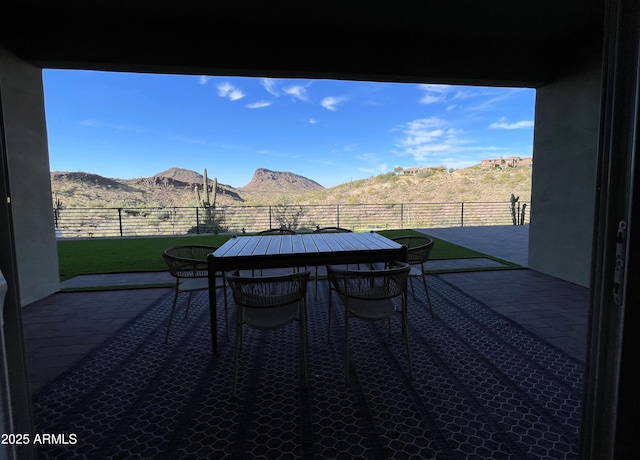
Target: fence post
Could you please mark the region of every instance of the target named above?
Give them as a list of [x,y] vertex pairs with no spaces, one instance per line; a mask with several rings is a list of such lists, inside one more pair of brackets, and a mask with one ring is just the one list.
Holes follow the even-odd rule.
[[337,222],[336,226],[339,227],[340,227],[340,206],[338,203],[336,206],[336,222]]
[[461,202],[461,227],[465,226],[464,225],[464,202]]
[[404,228],[404,205],[402,202],[400,205],[400,228]]
[[199,208],[197,207],[195,207],[196,213],[196,234],[199,234]]
[[120,236],[122,237],[123,235],[122,215],[122,208],[118,208],[119,227]]
[[269,227],[270,229],[273,228],[272,225],[272,208],[270,204],[269,209]]

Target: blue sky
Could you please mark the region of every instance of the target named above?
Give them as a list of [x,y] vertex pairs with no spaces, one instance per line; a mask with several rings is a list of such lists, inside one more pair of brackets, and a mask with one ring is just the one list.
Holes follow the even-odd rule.
[[461,168],[477,164],[484,158],[532,155],[535,90],[530,89],[318,80],[142,74],[67,70],[45,70],[43,74],[51,171],[85,171],[112,178],[148,177],[173,166],[201,172],[206,167],[210,178],[217,177],[219,182],[239,187],[249,183],[256,168],[293,172],[308,177],[327,187],[392,171],[395,167],[438,166]]

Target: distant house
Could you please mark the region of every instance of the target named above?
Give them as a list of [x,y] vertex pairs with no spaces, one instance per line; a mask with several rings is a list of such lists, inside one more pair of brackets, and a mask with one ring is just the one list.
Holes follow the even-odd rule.
[[438,171],[444,171],[446,167],[442,166],[438,166],[434,167],[415,167],[403,169],[402,172],[403,175],[415,175],[419,173],[419,172]]
[[486,159],[482,160],[480,166],[483,169],[494,169],[498,168],[501,169],[520,167],[532,167],[533,160],[532,157],[526,157],[524,158],[516,156],[512,156],[506,158]]

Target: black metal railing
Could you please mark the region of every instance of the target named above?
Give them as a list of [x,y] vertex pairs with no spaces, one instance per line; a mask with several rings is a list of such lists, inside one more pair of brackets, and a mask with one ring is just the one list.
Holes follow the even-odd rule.
[[57,237],[117,237],[211,233],[215,232],[248,233],[266,229],[283,227],[312,230],[318,227],[338,226],[356,230],[375,230],[397,228],[415,228],[530,224],[530,203],[520,203],[513,214],[510,202],[449,202],[443,203],[301,205],[249,206],[228,206],[205,209],[196,207],[128,208],[58,208],[53,210]]

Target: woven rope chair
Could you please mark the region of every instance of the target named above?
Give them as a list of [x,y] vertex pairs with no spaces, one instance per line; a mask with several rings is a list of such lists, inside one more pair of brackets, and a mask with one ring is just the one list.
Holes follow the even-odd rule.
[[232,396],[236,397],[237,389],[238,361],[243,339],[243,326],[261,330],[270,330],[279,329],[294,321],[298,321],[300,330],[300,366],[302,374],[302,387],[307,388],[306,348],[308,341],[307,330],[306,293],[310,272],[306,271],[285,275],[257,277],[239,275],[237,270],[227,276],[227,281],[232,291],[236,309],[236,316]]
[[[188,293],[187,305],[185,311],[185,319],[188,315],[192,293],[209,289],[207,256],[219,248],[215,246],[199,245],[179,245],[165,249],[162,255],[168,266],[170,274],[176,279],[174,298],[165,337],[165,342],[167,344],[179,294],[184,292]],[[224,297],[226,335],[229,340],[228,314],[226,284],[223,273],[215,273],[216,288],[222,288]]]
[[[323,228],[318,227],[312,232],[315,233],[352,233],[352,230],[346,228],[338,227],[321,227]],[[318,292],[318,271],[319,267],[315,265],[314,269],[315,293],[315,298],[317,298]]]
[[353,231],[351,230],[346,228],[338,227],[318,227],[312,232],[315,233],[349,233]]
[[425,236],[417,235],[413,235],[391,238],[398,243],[407,246],[408,263],[412,266],[409,275],[409,279],[413,295],[415,299],[415,292],[413,284],[413,277],[421,276],[426,294],[432,319],[434,318],[433,308],[426,280],[425,269],[424,264],[429,261],[430,254],[434,246],[434,240]]
[[277,229],[269,229],[261,231],[256,233],[258,235],[294,235],[298,233],[294,230],[283,228],[279,228]]
[[[344,373],[345,383],[349,383],[349,369],[350,365],[349,348],[349,318],[355,318],[368,321],[380,321],[387,320],[390,330],[390,321],[397,309],[394,299],[399,298],[401,302],[402,332],[404,337],[410,378],[413,377],[412,363],[409,346],[407,324],[407,300],[406,296],[408,275],[410,270],[409,264],[402,262],[390,262],[387,268],[377,270],[373,269],[357,270],[340,269],[334,266],[327,266],[331,288],[331,292],[335,291],[341,299],[344,307],[344,348]],[[330,294],[328,320],[328,339],[331,340],[330,330],[332,305],[332,296]]]

